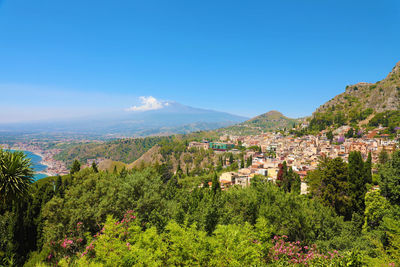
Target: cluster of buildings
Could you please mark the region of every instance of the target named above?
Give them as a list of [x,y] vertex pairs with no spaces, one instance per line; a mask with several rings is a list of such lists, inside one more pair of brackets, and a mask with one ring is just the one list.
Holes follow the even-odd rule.
[[[333,141],[329,140],[324,131],[317,135],[308,135],[300,137],[290,136],[284,135],[280,133],[266,133],[255,136],[232,136],[228,135],[222,136],[220,144],[229,144],[240,145],[248,148],[256,146],[260,147],[259,152],[249,151],[244,152],[244,158],[245,162],[250,156],[252,159],[251,165],[245,168],[241,168],[236,172],[229,172],[223,173],[220,177],[220,182],[223,187],[228,187],[235,184],[246,186],[250,184],[252,178],[256,175],[263,175],[272,181],[276,180],[279,169],[279,165],[285,161],[300,177],[303,181],[308,172],[316,168],[321,157],[324,156],[331,158],[341,157],[344,161],[348,161],[348,156],[351,151],[360,151],[365,160],[371,152],[373,162],[377,162],[381,151],[385,150],[389,153],[393,152],[398,146],[398,141],[389,139],[387,135],[379,135],[378,132],[382,129],[376,129],[362,135],[358,138],[344,138],[345,133],[349,130],[349,126],[342,126],[334,132],[335,137]],[[207,149],[215,147],[206,142],[199,142],[191,145],[194,147]],[[302,192],[304,193],[306,189],[306,184],[302,181]],[[237,152],[235,149],[230,151]]]

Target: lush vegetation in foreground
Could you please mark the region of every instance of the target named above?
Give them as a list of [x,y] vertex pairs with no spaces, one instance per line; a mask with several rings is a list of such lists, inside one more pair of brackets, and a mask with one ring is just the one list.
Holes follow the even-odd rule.
[[[2,201],[0,213],[0,256],[3,265],[30,266],[121,266],[144,265],[157,266],[178,265],[229,266],[265,265],[280,265],[351,266],[393,264],[400,262],[400,152],[395,152],[389,160],[380,167],[378,183],[381,189],[371,189],[371,162],[362,160],[358,153],[353,153],[348,164],[338,159],[322,159],[319,168],[307,178],[312,186],[310,195],[300,195],[294,191],[287,193],[284,188],[268,182],[261,177],[254,178],[250,187],[244,188],[235,187],[222,192],[213,169],[201,176],[189,176],[179,169],[174,175],[168,163],[120,172],[99,172],[96,168],[74,169],[71,174],[63,177],[49,177],[31,185],[27,195]],[[4,187],[4,172],[2,168],[1,181]],[[285,171],[281,180],[285,181]]]

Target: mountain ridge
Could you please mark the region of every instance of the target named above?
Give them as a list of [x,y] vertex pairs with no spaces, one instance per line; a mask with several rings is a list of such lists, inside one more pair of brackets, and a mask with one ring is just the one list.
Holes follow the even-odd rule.
[[400,60],[392,69],[392,71],[383,79],[375,83],[360,82],[356,84],[347,86],[344,92],[334,97],[316,109],[313,114],[323,111],[340,102],[349,102],[349,99],[346,99],[346,96],[353,96],[359,98],[363,98],[364,102],[362,102],[364,108],[373,108],[375,112],[380,112],[388,110],[395,110],[399,108],[400,76]]
[[350,125],[355,126],[361,122],[364,124],[368,123],[375,115],[391,111],[392,112],[398,111],[400,107],[400,62],[397,62],[389,74],[383,79],[375,83],[370,83],[362,82],[352,85],[348,85],[343,93],[337,95],[318,107],[309,118],[310,122],[309,128],[312,130],[322,130],[332,126],[337,127],[344,125]]

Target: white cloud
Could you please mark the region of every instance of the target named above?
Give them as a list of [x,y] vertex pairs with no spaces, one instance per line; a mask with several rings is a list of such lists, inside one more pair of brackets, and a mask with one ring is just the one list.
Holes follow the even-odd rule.
[[147,96],[141,96],[139,98],[142,104],[143,105],[137,106],[133,106],[131,107],[126,109],[126,111],[145,111],[162,109],[166,104],[165,104],[161,101],[160,101],[155,98],[151,96],[145,97]]

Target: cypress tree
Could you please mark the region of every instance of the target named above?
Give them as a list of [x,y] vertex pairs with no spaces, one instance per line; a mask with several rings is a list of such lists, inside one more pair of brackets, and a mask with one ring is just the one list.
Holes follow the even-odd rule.
[[357,151],[353,151],[349,153],[348,166],[348,180],[350,185],[351,193],[350,193],[354,203],[353,207],[353,211],[359,213],[363,213],[365,208],[364,201],[365,196],[366,192],[366,181],[365,174],[364,163],[362,159],[361,153]]
[[365,163],[364,162],[365,179],[365,183],[367,184],[371,184],[372,182],[372,159],[371,152],[369,152],[368,155],[368,157]]
[[248,167],[252,165],[252,156],[251,156],[247,158],[246,167]]
[[292,193],[299,194],[301,193],[301,181],[300,177],[297,173],[293,172],[293,175],[291,184],[291,188],[290,190]]
[[218,177],[216,173],[215,172],[212,180],[212,190],[214,194],[215,194],[220,191],[221,191],[221,189]]
[[233,155],[234,154],[230,153],[229,158],[229,162],[231,165],[234,161]]
[[295,179],[295,174],[297,173],[294,173],[292,167],[289,167],[288,169],[286,182],[284,188],[285,191],[287,192],[291,192],[291,191],[293,184],[293,183]]

